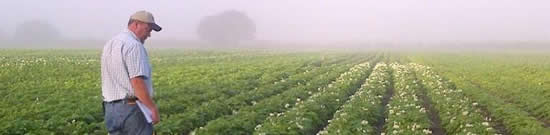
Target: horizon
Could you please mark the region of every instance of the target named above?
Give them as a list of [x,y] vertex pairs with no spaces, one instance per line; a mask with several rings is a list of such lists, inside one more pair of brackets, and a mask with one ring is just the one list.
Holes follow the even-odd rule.
[[0,22],[0,39],[9,40],[13,38],[17,26],[25,22],[33,20],[41,20],[53,25],[58,30],[64,40],[107,40],[112,36],[124,29],[130,15],[134,12],[140,10],[147,10],[153,13],[157,22],[165,29],[160,32],[153,32],[150,40],[198,40],[196,33],[197,26],[203,17],[217,14],[226,10],[233,10],[242,11],[252,19],[256,25],[256,39],[263,41],[298,42],[332,42],[343,41],[350,42],[383,41],[401,42],[482,41],[548,41],[550,34],[550,14],[545,14],[550,11],[550,2],[539,0],[507,0],[461,1],[455,0],[442,2],[438,1],[404,1],[400,0],[383,2],[351,0],[347,1],[284,1],[252,1],[248,0],[230,1],[170,1],[154,2],[140,1],[136,2],[124,1],[109,2],[105,1],[70,1],[62,0],[43,2],[24,0],[20,1],[5,1],[0,3],[3,7],[0,13],[7,21]]

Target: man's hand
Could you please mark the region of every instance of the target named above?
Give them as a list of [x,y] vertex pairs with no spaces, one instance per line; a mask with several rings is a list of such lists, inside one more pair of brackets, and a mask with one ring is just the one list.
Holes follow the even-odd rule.
[[151,110],[152,119],[152,123],[155,124],[159,123],[160,121],[160,119],[158,109],[149,94],[147,88],[144,78],[140,76],[134,78],[133,79],[132,77],[131,82],[133,89],[134,87],[135,95],[141,103],[142,103],[150,110]]
[[152,108],[152,124],[154,125],[160,122],[160,117],[158,111],[157,107],[156,109],[155,107],[153,110]]

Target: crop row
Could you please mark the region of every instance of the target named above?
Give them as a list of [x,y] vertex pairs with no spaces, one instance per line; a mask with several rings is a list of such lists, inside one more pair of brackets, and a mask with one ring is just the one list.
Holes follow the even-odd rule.
[[465,95],[461,89],[457,89],[447,81],[427,67],[419,64],[412,63],[408,66],[415,70],[425,89],[428,97],[431,99],[436,110],[438,110],[438,114],[441,119],[441,124],[447,134],[495,134],[496,132],[491,123],[491,118],[484,116],[479,108],[479,103],[474,101]]
[[251,106],[244,107],[234,114],[218,118],[218,119],[211,121],[203,127],[194,130],[195,134],[215,134],[219,133],[230,134],[252,134],[257,125],[261,124],[268,116],[276,114],[294,106],[303,99],[307,99],[309,97],[319,89],[334,81],[339,75],[350,67],[349,65],[338,66],[334,65],[330,72],[327,72],[317,77],[304,85],[297,86],[281,93],[263,100],[261,100]]
[[398,64],[396,63],[392,63],[391,66],[393,70],[394,80],[394,86],[395,92],[387,106],[387,110],[386,114],[388,115],[386,120],[384,132],[382,134],[390,135],[401,134],[432,134],[432,130],[430,129],[431,123],[428,117],[427,110],[424,106],[422,106],[423,101],[420,100],[417,94],[421,89],[420,82],[416,81],[414,72],[409,68],[405,65]]
[[206,125],[208,121],[215,119],[222,116],[232,114],[239,110],[240,108],[254,104],[260,100],[282,92],[296,86],[304,85],[316,77],[326,72],[330,71],[331,66],[327,66],[323,67],[315,68],[302,73],[292,75],[290,77],[271,84],[267,84],[247,91],[228,98],[219,97],[209,100],[194,108],[191,108],[181,113],[174,114],[167,117],[168,121],[163,122],[158,128],[161,133],[187,133],[198,127]]
[[266,121],[257,127],[254,133],[259,135],[268,134],[312,134],[316,133],[329,122],[327,122],[332,116],[335,111],[355,92],[370,73],[371,69],[369,63],[363,63],[355,66],[347,72],[342,74],[335,82],[330,84],[326,87],[318,90],[320,91],[314,94],[305,101],[298,99],[297,105],[293,108],[285,112],[268,117]]
[[382,98],[384,94],[391,86],[390,82],[391,78],[391,72],[388,65],[383,63],[378,63],[369,77],[357,92],[353,95],[350,98],[334,115],[332,120],[328,121],[330,124],[317,134],[320,135],[326,135],[330,134],[334,135],[341,134],[375,134],[377,120],[384,115],[382,111],[384,106],[382,106]]

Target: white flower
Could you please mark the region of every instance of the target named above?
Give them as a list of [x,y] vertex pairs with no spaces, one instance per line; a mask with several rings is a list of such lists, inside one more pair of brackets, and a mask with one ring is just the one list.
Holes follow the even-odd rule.
[[296,124],[299,129],[303,129],[303,126],[298,123],[296,123]]
[[417,125],[417,123],[413,123],[412,129],[413,131],[418,128],[420,128],[420,125]]
[[469,112],[468,111],[464,111],[463,113],[462,111],[462,115],[464,115],[464,116],[469,114]]
[[424,113],[426,112],[425,108],[422,108],[418,111]]
[[427,129],[423,129],[423,133],[428,134],[432,134],[432,131]]
[[368,124],[368,121],[367,120],[363,120],[362,119],[361,124],[366,125]]
[[258,124],[255,128],[256,131],[260,129],[262,127],[261,123],[259,126]]
[[487,126],[489,126],[489,123],[487,122],[483,122],[482,125]]

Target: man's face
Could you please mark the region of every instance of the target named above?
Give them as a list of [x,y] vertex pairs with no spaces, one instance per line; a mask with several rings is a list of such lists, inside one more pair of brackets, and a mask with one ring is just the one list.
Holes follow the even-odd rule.
[[150,24],[142,22],[138,22],[137,25],[136,33],[135,33],[138,38],[142,41],[142,44],[149,36],[150,38],[151,34],[152,29],[150,25]]

